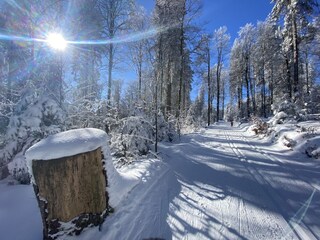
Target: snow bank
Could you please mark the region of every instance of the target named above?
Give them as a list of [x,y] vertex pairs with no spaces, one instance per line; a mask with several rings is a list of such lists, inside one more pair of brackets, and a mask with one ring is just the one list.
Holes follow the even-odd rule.
[[[271,125],[268,132],[266,136],[267,140],[278,145],[278,147],[288,149],[302,153],[307,155],[313,158],[320,158],[320,122],[315,120],[311,121],[307,121],[299,122],[293,120],[289,120],[281,124]],[[279,117],[276,117],[272,119],[279,119]]]

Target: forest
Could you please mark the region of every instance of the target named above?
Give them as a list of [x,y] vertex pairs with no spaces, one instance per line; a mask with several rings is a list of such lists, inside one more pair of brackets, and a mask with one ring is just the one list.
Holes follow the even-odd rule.
[[[150,13],[135,0],[79,0],[75,1],[59,0],[8,0],[0,2],[0,179],[11,175],[23,183],[29,183],[29,178],[24,160],[24,152],[36,142],[52,134],[71,129],[92,127],[102,129],[108,133],[113,156],[120,166],[152,152],[156,153],[160,141],[175,141],[180,135],[220,121],[261,121],[282,112],[298,121],[316,119],[320,111],[320,28],[319,5],[318,0],[271,0],[272,10],[264,21],[246,24],[240,28],[236,39],[232,42],[226,26],[206,31],[198,20],[202,13],[202,0],[156,0],[154,8]],[[134,74],[135,81],[128,81],[126,71]],[[192,88],[197,88],[197,94],[192,94]],[[49,38],[55,33],[53,43]]]

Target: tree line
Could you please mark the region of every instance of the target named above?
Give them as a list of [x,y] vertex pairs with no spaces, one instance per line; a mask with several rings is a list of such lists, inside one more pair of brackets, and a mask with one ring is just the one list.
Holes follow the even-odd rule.
[[[268,117],[284,102],[291,103],[308,113],[319,113],[319,86],[316,80],[319,76],[320,32],[319,6],[316,0],[273,0],[273,9],[265,21],[254,24],[249,23],[242,27],[233,43],[225,25],[217,29],[206,30],[198,21],[201,15],[201,0],[156,0],[151,15],[134,0],[23,0],[3,2],[0,6],[0,147],[0,168],[4,166],[34,142],[50,134],[68,129],[83,127],[97,127],[113,134],[119,120],[132,116],[142,116],[152,124],[155,144],[161,138],[161,130],[164,124],[178,133],[182,130],[211,124],[220,120],[247,119],[253,116]],[[65,52],[57,52],[49,48],[43,40],[49,32],[59,32],[72,42]],[[128,70],[136,72],[136,81],[127,81],[125,77]],[[192,87],[197,85],[199,89],[196,96],[191,96]]]

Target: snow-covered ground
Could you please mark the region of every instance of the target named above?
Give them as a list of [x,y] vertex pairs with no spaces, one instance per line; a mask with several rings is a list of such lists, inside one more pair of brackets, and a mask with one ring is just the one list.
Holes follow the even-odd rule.
[[[266,140],[262,140],[248,132],[246,127],[231,128],[224,124],[219,124],[197,133],[182,136],[180,143],[161,144],[160,149],[163,163],[156,160],[149,160],[143,165],[137,163],[121,171],[124,173],[136,174],[140,180],[125,196],[112,215],[108,216],[99,233],[98,228],[88,229],[79,236],[67,239],[140,239],[151,238],[174,239],[320,239],[320,159],[309,158],[298,147],[295,151],[281,144],[281,140],[275,145]],[[40,215],[37,210],[36,201],[30,186],[8,185],[3,180],[0,184],[0,238],[5,240],[14,239],[34,240],[41,239],[41,226]]]

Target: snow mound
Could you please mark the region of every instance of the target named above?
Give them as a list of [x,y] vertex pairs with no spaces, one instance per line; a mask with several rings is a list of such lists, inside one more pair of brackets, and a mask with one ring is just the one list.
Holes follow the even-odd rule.
[[283,145],[289,148],[293,148],[294,147],[299,143],[300,143],[305,140],[303,139],[305,135],[306,134],[294,131],[290,131],[290,132],[285,133],[281,135],[280,140]]
[[[277,124],[269,127],[268,133],[265,137],[271,142],[278,145],[280,148],[288,149],[299,152],[305,154],[309,157],[313,158],[318,159],[320,158],[320,122],[316,120],[299,122],[292,120],[287,120],[281,124]],[[279,119],[280,115],[285,116],[281,113],[278,117],[274,117],[273,119]]]
[[272,125],[272,126],[276,126],[277,124],[281,124],[285,121],[284,120],[288,118],[288,116],[285,112],[281,111],[281,112],[276,113],[274,117],[270,119],[268,123]]
[[311,156],[315,158],[320,158],[320,147],[317,148],[317,149],[311,152]]

